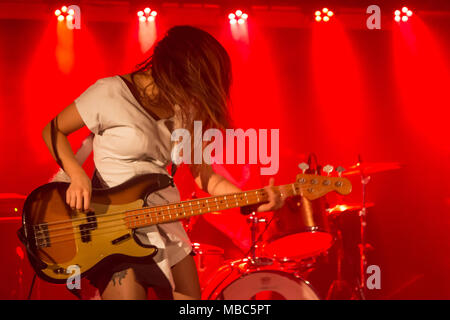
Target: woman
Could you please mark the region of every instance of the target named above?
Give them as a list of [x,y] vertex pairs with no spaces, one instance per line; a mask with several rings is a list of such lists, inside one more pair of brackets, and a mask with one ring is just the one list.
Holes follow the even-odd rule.
[[[153,55],[141,64],[137,71],[126,75],[100,79],[55,118],[53,133],[50,122],[43,131],[43,137],[54,158],[58,160],[70,178],[71,182],[66,194],[66,203],[74,208],[87,210],[90,205],[91,181],[74,156],[67,137],[71,133],[85,126],[94,134],[93,147],[96,172],[93,180],[101,187],[112,187],[122,183],[137,175],[149,173],[167,173],[166,166],[170,163],[172,150],[171,133],[176,128],[186,128],[192,130],[194,120],[201,120],[204,127],[226,128],[228,121],[228,103],[231,79],[231,66],[228,54],[218,41],[206,32],[189,26],[178,26],[169,30],[166,36],[156,44]],[[146,299],[148,287],[166,288],[175,299],[200,299],[200,291],[196,267],[191,252],[191,244],[180,222],[175,222],[138,229],[138,237],[142,242],[156,245],[159,249],[152,263],[142,265],[120,264],[90,275],[89,279],[98,288],[103,299]],[[219,195],[238,192],[241,190],[213,171],[209,165],[189,165],[198,186],[212,195]],[[169,187],[151,195],[147,201],[148,206],[180,201],[176,187]],[[258,211],[272,210],[280,207],[283,199],[266,186],[270,201],[258,207]]]

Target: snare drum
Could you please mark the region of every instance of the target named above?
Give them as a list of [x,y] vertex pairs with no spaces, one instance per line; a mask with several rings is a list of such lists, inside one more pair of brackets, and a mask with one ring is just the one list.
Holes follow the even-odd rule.
[[294,273],[285,272],[275,261],[273,265],[260,267],[255,267],[248,263],[247,259],[232,261],[220,268],[209,282],[207,287],[203,290],[202,299],[205,300],[320,300],[315,291],[309,283]]
[[286,199],[285,205],[279,210],[274,213],[273,220],[268,230],[268,238],[263,246],[263,254],[267,256],[272,256],[279,259],[303,259],[316,256],[327,251],[331,246],[333,242],[333,237],[330,230],[326,213],[325,198],[320,198],[312,201],[300,196],[290,198]]

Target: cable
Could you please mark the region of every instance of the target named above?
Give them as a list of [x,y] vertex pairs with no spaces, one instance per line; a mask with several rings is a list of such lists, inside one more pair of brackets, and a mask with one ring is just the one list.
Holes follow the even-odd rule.
[[31,300],[31,297],[33,289],[37,275],[35,272],[34,274],[31,285],[29,290],[29,294],[28,295],[27,300]]

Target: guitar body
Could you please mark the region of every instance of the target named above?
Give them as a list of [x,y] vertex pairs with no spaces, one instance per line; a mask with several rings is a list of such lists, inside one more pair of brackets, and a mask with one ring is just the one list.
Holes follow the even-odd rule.
[[151,193],[169,186],[172,182],[170,177],[160,174],[149,174],[136,177],[116,187],[108,189],[96,189],[92,190],[91,207],[94,211],[82,212],[72,209],[65,203],[65,196],[69,183],[57,182],[49,183],[38,188],[29,195],[25,203],[23,211],[23,226],[22,241],[26,244],[29,260],[38,276],[47,281],[55,283],[65,283],[69,277],[74,276],[74,265],[78,267],[82,276],[108,265],[120,262],[143,263],[156,254],[156,247],[142,244],[135,235],[134,229],[128,228],[124,222],[126,217],[124,212],[143,208],[147,196]]

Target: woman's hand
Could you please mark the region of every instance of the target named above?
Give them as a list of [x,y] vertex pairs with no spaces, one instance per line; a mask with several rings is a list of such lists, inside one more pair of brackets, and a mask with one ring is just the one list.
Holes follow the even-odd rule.
[[83,170],[82,170],[71,176],[71,182],[69,187],[66,192],[66,202],[72,209],[85,210],[90,210],[90,202],[92,189],[91,180]]
[[268,198],[269,202],[261,205],[257,208],[257,212],[271,211],[280,209],[284,204],[285,196],[281,194],[280,190],[278,188],[274,188],[274,178],[270,178],[269,185],[264,188],[268,195]]

